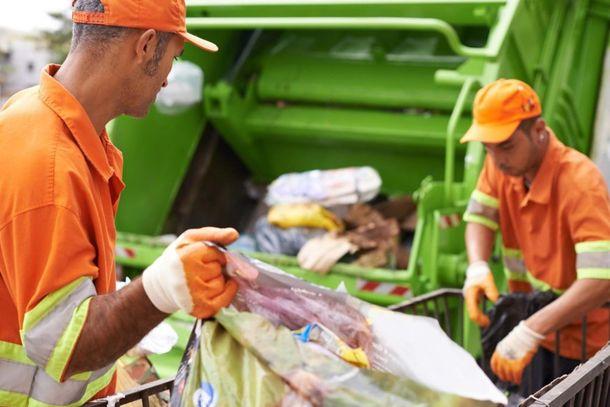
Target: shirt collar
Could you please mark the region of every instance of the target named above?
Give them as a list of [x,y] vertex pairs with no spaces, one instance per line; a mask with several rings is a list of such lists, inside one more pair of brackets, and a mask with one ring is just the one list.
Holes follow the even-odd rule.
[[61,66],[58,65],[49,65],[42,71],[39,91],[39,95],[42,101],[50,107],[62,120],[71,132],[79,147],[87,159],[106,181],[113,175],[114,171],[108,160],[106,147],[110,142],[105,130],[100,136],[96,131],[86,111],[76,98],[57,81],[54,76]]
[[[547,131],[549,134],[549,142],[548,147],[542,162],[535,176],[531,186],[527,194],[523,203],[525,204],[529,201],[533,201],[541,204],[545,204],[549,202],[552,188],[558,166],[557,164],[560,153],[565,147],[556,137],[551,129],[547,127]],[[514,187],[521,190],[525,190],[523,177],[510,177]]]

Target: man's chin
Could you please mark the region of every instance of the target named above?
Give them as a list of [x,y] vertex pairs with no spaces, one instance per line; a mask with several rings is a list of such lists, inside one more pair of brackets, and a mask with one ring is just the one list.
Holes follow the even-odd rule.
[[516,169],[510,168],[508,169],[500,169],[501,172],[508,176],[518,178],[523,176],[524,174],[524,172],[515,170]]
[[141,109],[135,109],[131,111],[125,112],[125,115],[136,118],[142,119],[146,117],[149,114],[150,110],[152,104],[148,104],[145,108]]

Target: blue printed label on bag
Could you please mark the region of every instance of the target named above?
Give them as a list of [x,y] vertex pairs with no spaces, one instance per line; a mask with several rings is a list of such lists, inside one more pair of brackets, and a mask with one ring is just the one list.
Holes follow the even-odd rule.
[[202,382],[200,387],[193,395],[193,402],[196,407],[216,407],[218,400],[218,396],[211,384],[206,382]]

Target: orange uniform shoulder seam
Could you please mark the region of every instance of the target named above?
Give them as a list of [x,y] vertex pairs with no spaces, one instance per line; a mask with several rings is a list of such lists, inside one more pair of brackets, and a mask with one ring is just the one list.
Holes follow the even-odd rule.
[[72,209],[64,205],[62,205],[52,202],[53,203],[48,203],[32,207],[18,212],[14,214],[6,221],[0,225],[0,233],[17,218],[30,212],[49,207],[54,207],[66,210],[67,211],[76,217],[76,219],[80,220],[80,216]]

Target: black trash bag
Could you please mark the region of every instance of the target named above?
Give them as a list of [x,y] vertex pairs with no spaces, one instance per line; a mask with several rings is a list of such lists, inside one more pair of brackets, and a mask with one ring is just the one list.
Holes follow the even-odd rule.
[[[555,300],[558,296],[551,291],[535,291],[528,293],[513,293],[501,296],[496,303],[487,313],[490,319],[490,325],[481,331],[481,338],[483,354],[483,370],[495,383],[499,383],[500,381],[491,370],[491,358],[498,343],[508,335],[521,321],[526,319]],[[518,391],[520,387],[504,383],[499,386],[511,391]]]

